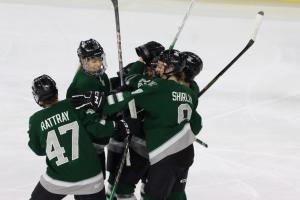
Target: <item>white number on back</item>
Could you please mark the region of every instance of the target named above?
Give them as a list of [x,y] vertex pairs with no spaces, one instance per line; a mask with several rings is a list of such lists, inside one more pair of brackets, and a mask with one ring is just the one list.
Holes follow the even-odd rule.
[[[56,164],[59,166],[68,162],[69,160],[68,158],[64,156],[65,151],[64,147],[61,147],[55,131],[53,130],[52,130],[48,132],[46,144],[46,153],[49,160],[52,160],[53,158],[57,158]],[[76,120],[74,122],[66,124],[62,126],[58,127],[59,133],[60,135],[64,135],[68,130],[71,130],[72,136],[72,160],[78,159],[79,155],[78,138],[79,140],[79,126]]]
[[178,108],[178,123],[179,125],[182,121],[187,120],[189,121],[191,119],[192,111],[192,110],[189,104],[181,104]]

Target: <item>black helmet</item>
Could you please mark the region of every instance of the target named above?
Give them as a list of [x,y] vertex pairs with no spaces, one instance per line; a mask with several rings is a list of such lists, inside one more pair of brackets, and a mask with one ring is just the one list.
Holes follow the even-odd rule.
[[186,76],[187,80],[192,80],[199,74],[203,67],[203,63],[200,57],[194,53],[185,51],[187,52],[181,52],[181,53],[185,60],[185,66],[184,70],[183,70]]
[[169,50],[166,50],[161,53],[158,58],[158,60],[166,64],[167,67],[170,67],[174,69],[170,72],[167,73],[170,74],[175,74],[182,71],[185,65],[182,55],[181,56],[180,51],[173,49]]
[[32,87],[32,93],[37,104],[41,105],[42,106],[41,102],[47,100],[48,100],[56,96],[57,96],[58,92],[55,81],[50,77],[47,75],[42,75],[34,79]]
[[102,47],[97,41],[93,39],[88,39],[90,40],[82,41],[81,41],[78,49],[77,52],[79,58],[82,59],[90,57],[102,57],[104,53],[104,51]]
[[149,66],[152,63],[153,59],[160,55],[161,52],[165,50],[165,48],[159,43],[155,41],[151,41],[147,43],[142,45],[135,48],[136,52],[139,57],[143,58],[143,59]]

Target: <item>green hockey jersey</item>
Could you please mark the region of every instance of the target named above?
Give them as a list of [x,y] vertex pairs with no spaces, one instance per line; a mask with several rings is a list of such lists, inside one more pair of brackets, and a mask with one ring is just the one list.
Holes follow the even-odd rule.
[[[82,68],[80,68],[77,72],[72,82],[67,91],[66,99],[67,98],[71,98],[73,95],[82,94],[89,91],[97,91],[104,92],[107,96],[110,92],[111,86],[108,77],[105,73],[101,75],[97,76],[90,75],[84,72]],[[102,139],[100,141],[95,139],[94,144],[95,149],[96,147],[97,153],[103,153],[104,151],[104,146],[106,145],[101,145]],[[103,141],[106,143],[110,140],[106,138],[107,141]]]
[[143,85],[148,83],[151,82],[151,81],[148,76],[144,73],[145,71],[146,65],[143,63],[139,61],[137,61],[131,66],[128,74],[125,78],[125,83],[129,88],[134,90],[142,86]]
[[198,84],[197,85],[196,81],[192,81],[190,85],[190,87],[196,94],[197,96],[200,91]]
[[193,143],[195,139],[195,135],[198,134],[202,127],[201,116],[197,113],[196,108],[198,101],[196,94],[189,88],[179,84],[172,80],[164,80],[158,78],[132,92],[121,92],[107,97],[107,106],[103,109],[108,115],[119,111],[124,108],[131,99],[135,99],[136,106],[143,109],[145,113],[144,125],[144,129],[146,136],[146,144],[149,155],[150,163],[153,164],[168,156],[178,152],[184,149]]
[[[41,184],[48,190],[54,192],[52,193],[68,194],[69,190],[62,190],[59,186],[64,185],[69,186],[80,182],[81,186],[99,179],[103,179],[101,171],[101,166],[97,156],[96,151],[92,144],[93,140],[112,136],[114,129],[114,125],[112,121],[108,121],[100,120],[100,117],[95,113],[90,110],[84,111],[75,110],[72,106],[69,100],[63,100],[48,108],[46,108],[37,112],[30,117],[28,135],[29,133],[29,140],[28,145],[36,154],[41,156],[46,155],[47,172],[41,179]],[[89,193],[89,192],[93,193],[95,191],[84,191]]]
[[85,93],[85,92],[94,90],[95,91],[99,91],[103,92],[107,95],[109,94],[110,90],[110,82],[107,75],[104,73],[103,75],[95,76],[90,75],[86,73],[81,69],[79,69],[74,77],[72,82],[67,91],[67,95],[66,96],[67,98],[71,98],[72,96],[73,95]]
[[[130,67],[128,71],[129,71],[126,77],[125,78],[125,83],[128,88],[132,91],[136,90],[137,89],[143,85],[148,83],[152,81],[149,78],[145,73],[146,64],[140,61],[135,61]],[[132,136],[130,143],[130,147],[137,153],[141,156],[148,159],[150,157],[146,148],[145,135],[144,131],[143,130],[137,135]],[[143,119],[143,112],[139,112],[138,118]],[[143,110],[138,108],[137,107],[138,111],[142,111]]]
[[[126,86],[126,90],[131,91],[136,90],[138,86],[139,79],[147,77],[144,75],[145,68],[145,64],[139,61],[131,63],[129,64],[123,69],[126,71],[124,79]],[[131,138],[130,145],[131,149],[133,150],[141,156],[148,158],[148,153],[146,150],[144,138],[144,133],[142,132],[138,132],[140,133],[136,135]],[[109,143],[106,148],[110,151],[117,153],[122,153],[124,150],[124,142],[119,140],[115,138],[111,138]],[[114,89],[120,88],[120,81],[119,77],[115,77],[110,79]],[[126,82],[128,80],[131,82],[128,85]],[[141,115],[141,112],[140,111],[138,117],[142,116]]]

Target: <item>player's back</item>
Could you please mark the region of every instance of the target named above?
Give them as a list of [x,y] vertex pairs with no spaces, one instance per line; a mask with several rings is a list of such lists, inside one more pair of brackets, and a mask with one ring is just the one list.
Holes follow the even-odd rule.
[[194,140],[194,134],[191,129],[190,120],[193,120],[194,112],[196,112],[197,99],[194,92],[189,88],[178,83],[172,80],[155,79],[154,81],[140,88],[144,91],[144,95],[136,96],[136,104],[144,109],[145,113],[144,128],[146,134],[147,148],[149,152],[150,160],[152,164],[157,162],[163,158],[179,151],[189,146]]
[[197,99],[194,94],[190,89],[171,80],[156,79],[150,84],[157,83],[157,86],[151,86],[146,88],[142,87],[145,91],[149,88],[153,87],[154,92],[149,93],[149,95],[143,95],[136,97],[137,104],[144,108],[147,113],[147,118],[145,122],[146,129],[153,129],[160,128],[158,129],[167,128],[173,128],[185,122],[189,121],[193,110],[195,109],[195,104],[197,104]]
[[74,182],[86,179],[95,176],[101,172],[100,162],[97,158],[96,153],[88,133],[84,127],[85,124],[94,117],[86,115],[84,113],[73,108],[68,100],[63,100],[48,108],[42,110],[34,114],[30,119],[30,128],[28,132],[30,137],[29,146],[38,154],[47,156],[46,161],[48,166],[47,169],[47,175],[54,179],[69,182]]

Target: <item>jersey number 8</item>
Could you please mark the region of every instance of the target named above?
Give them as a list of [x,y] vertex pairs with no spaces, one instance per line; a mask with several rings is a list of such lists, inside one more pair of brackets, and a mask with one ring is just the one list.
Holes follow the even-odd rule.
[[178,106],[178,124],[179,124],[185,120],[189,121],[191,119],[192,111],[192,110],[189,104],[182,104]]

